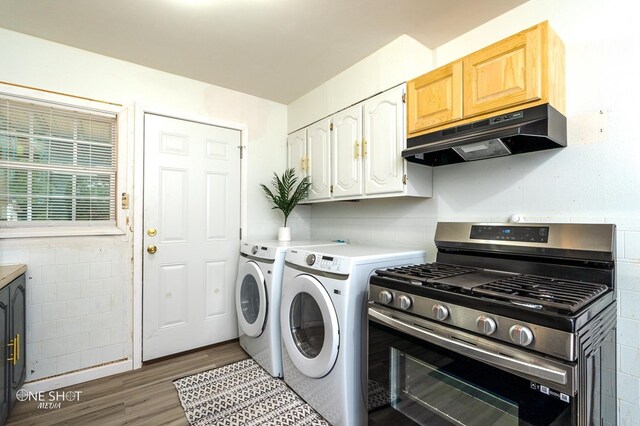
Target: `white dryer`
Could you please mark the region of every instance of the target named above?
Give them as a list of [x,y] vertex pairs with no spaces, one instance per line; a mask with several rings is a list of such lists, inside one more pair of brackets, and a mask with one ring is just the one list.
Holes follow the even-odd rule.
[[370,275],[377,269],[425,262],[425,252],[421,250],[402,250],[360,245],[346,245],[330,247],[309,247],[289,250],[286,256],[280,314],[283,350],[283,370],[285,382],[332,425],[363,426],[367,422],[366,397],[366,294]]
[[267,241],[242,242],[239,260],[236,287],[235,303],[238,320],[239,342],[243,349],[274,377],[282,377],[281,337],[279,319],[279,308],[281,296],[282,278],[286,250],[295,247],[342,244],[335,242],[311,241],[295,241],[289,242]]

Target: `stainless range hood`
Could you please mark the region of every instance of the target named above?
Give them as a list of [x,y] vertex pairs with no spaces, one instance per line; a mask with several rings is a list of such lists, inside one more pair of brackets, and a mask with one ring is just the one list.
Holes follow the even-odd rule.
[[407,139],[407,147],[401,155],[409,161],[430,166],[437,166],[542,150],[565,147],[567,142],[566,117],[548,104],[544,104],[526,109],[515,111],[470,123]]

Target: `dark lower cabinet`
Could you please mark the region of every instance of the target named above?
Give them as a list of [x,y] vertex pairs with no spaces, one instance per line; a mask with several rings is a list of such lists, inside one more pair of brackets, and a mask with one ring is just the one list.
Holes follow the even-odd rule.
[[0,395],[0,423],[4,424],[16,400],[16,393],[22,386],[26,377],[26,329],[25,312],[26,308],[25,287],[25,276],[24,274],[15,279],[11,283],[0,290],[0,333],[4,356],[3,366],[0,370],[0,379],[3,386],[3,390]]

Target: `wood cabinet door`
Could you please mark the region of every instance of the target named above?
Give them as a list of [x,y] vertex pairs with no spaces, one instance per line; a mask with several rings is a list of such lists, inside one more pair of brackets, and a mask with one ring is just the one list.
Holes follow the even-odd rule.
[[331,135],[333,159],[333,179],[333,198],[342,198],[362,195],[363,189],[362,150],[362,103],[335,114],[332,118],[332,126]]
[[409,135],[424,130],[461,119],[463,115],[463,93],[462,89],[463,83],[463,69],[462,60],[444,66],[408,82],[407,87],[407,131]]
[[287,168],[294,168],[299,182],[302,178],[306,176],[306,129],[301,129],[289,135],[287,139]]
[[463,59],[464,75],[464,117],[469,117],[500,109],[541,99],[542,95],[542,63],[543,57],[541,40],[542,28],[538,26],[533,29],[516,34],[468,56]]
[[406,144],[404,119],[403,87],[399,86],[365,101],[364,106],[363,156],[365,173],[364,184],[365,194],[400,193],[404,191],[403,177],[404,173],[404,160],[401,154]]
[[323,200],[331,198],[331,182],[330,169],[331,165],[330,136],[330,120],[328,118],[307,127],[307,159],[306,161],[311,185],[308,198],[309,201],[319,200]]

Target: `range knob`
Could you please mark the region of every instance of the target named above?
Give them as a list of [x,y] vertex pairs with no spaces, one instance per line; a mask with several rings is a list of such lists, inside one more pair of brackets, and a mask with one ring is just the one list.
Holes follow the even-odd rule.
[[255,255],[258,251],[258,246],[256,245],[251,248],[251,253]]
[[509,331],[509,335],[512,341],[517,344],[523,346],[527,346],[532,343],[534,337],[533,333],[530,329],[525,326],[519,325],[513,325]]
[[486,335],[490,335],[494,333],[496,329],[496,325],[495,320],[489,317],[485,316],[479,316],[476,321],[477,328],[479,332]]
[[448,309],[444,306],[439,304],[437,304],[433,306],[432,311],[434,315],[434,317],[438,320],[443,321],[448,318],[449,314],[449,313]]
[[378,298],[380,303],[387,304],[391,303],[393,299],[393,296],[391,292],[387,290],[382,290],[379,294]]
[[411,299],[408,296],[404,295],[400,295],[398,298],[398,304],[400,308],[401,309],[406,310],[410,308],[412,303]]
[[306,258],[306,263],[310,266],[311,266],[315,263],[316,259],[316,256],[313,254],[308,254]]

